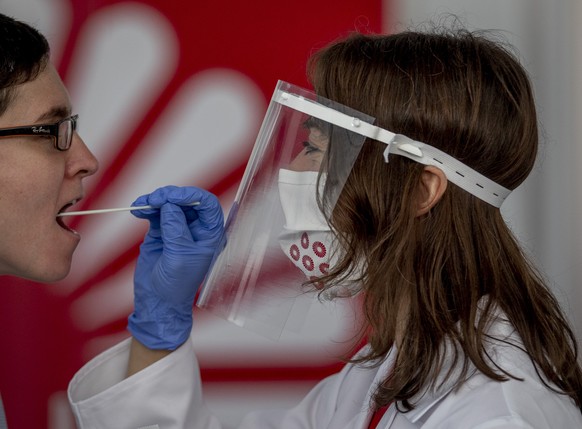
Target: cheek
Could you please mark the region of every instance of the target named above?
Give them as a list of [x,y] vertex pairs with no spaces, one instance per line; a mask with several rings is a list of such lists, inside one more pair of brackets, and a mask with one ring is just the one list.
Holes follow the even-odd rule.
[[39,186],[34,186],[34,182],[21,182],[15,185],[11,188],[3,185],[0,189],[0,233],[2,233],[2,241],[6,244],[23,245],[33,239],[37,240],[47,234],[54,203],[48,201],[48,199],[40,190]]
[[53,280],[66,274],[77,239],[64,231],[56,222],[55,216],[60,201],[64,177],[64,163],[62,159],[44,151],[44,148],[20,142],[20,146],[10,151],[0,152],[0,233],[2,237],[0,245],[0,270],[18,276],[45,281]]
[[289,169],[295,171],[319,171],[323,157],[323,153],[319,151],[308,153],[303,149],[298,156],[289,164]]
[[61,182],[55,174],[43,174],[37,170],[33,171],[28,169],[9,176],[5,175],[0,175],[0,199],[1,209],[4,213],[15,212],[20,215],[25,216],[34,214],[30,212],[46,212],[54,210],[54,205],[58,198]]
[[[2,237],[0,244],[0,272],[39,281],[54,281],[62,278],[69,272],[72,254],[77,243],[77,239],[57,225],[54,216],[54,204],[44,201],[42,197],[33,195],[29,198],[24,198],[20,195],[15,194],[8,196],[12,200],[0,199],[0,233]],[[24,192],[21,188],[18,193]]]
[[33,231],[46,228],[48,223],[53,222],[62,181],[57,175],[58,169],[52,171],[48,169],[43,171],[35,168],[27,168],[15,169],[10,167],[2,169],[4,163],[0,163],[0,223],[3,233],[13,235],[17,230],[21,236],[28,236],[34,234]]

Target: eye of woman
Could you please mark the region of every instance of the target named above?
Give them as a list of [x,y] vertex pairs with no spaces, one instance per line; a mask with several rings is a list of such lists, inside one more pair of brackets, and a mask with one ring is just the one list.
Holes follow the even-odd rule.
[[302,143],[305,149],[305,153],[308,154],[315,152],[321,152],[321,149],[317,148],[319,147],[313,146],[309,141],[305,141]]

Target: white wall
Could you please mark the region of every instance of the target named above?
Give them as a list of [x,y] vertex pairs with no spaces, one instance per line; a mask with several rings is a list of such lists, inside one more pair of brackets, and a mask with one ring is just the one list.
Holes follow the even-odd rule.
[[519,52],[523,63],[530,73],[537,99],[539,117],[542,133],[542,148],[536,169],[523,185],[511,195],[502,208],[503,214],[526,248],[549,278],[554,291],[573,323],[578,335],[582,340],[582,316],[578,310],[582,305],[582,293],[579,283],[582,261],[582,173],[579,165],[582,160],[582,48],[579,42],[582,38],[580,23],[582,19],[582,3],[578,0],[487,0],[392,0],[392,15],[384,17],[386,29],[397,30],[429,20],[436,21],[451,14],[458,16],[463,24],[470,29],[497,29]]

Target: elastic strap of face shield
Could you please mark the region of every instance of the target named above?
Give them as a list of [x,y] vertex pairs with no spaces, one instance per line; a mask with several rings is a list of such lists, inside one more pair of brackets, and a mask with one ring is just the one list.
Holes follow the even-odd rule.
[[406,157],[421,164],[435,166],[442,170],[445,174],[448,180],[480,199],[496,207],[500,207],[511,191],[491,180],[447,154],[432,146],[419,142],[413,140],[403,135],[395,135],[393,141],[389,143],[384,153],[385,162],[388,162],[389,154],[393,154]]
[[389,155],[393,154],[406,157],[421,164],[435,166],[441,169],[450,181],[476,197],[496,207],[500,207],[511,191],[484,176],[451,156],[427,144],[413,140],[403,135],[393,133],[354,117],[300,96],[279,90],[274,93],[273,100],[288,107],[358,134],[381,142],[387,145],[384,155],[384,160],[388,163]]

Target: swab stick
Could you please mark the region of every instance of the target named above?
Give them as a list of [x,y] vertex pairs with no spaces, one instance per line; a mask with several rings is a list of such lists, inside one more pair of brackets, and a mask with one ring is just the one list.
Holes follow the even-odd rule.
[[[81,211],[62,212],[56,215],[57,217],[70,216],[87,215],[107,213],[113,212],[130,211],[137,210],[154,209],[160,207],[155,207],[148,205],[143,206],[138,206],[118,208],[101,209]],[[199,205],[201,202],[194,202],[192,203],[186,204],[183,206],[192,206]]]

